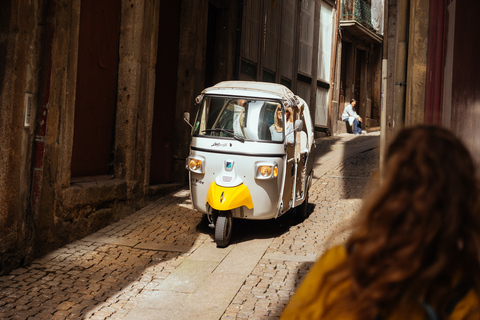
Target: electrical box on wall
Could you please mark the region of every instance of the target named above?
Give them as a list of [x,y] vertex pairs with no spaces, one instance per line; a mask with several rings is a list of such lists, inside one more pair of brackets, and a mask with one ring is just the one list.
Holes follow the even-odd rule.
[[25,112],[24,123],[24,127],[30,127],[31,117],[31,113],[33,102],[33,94],[31,93],[26,93],[25,96]]

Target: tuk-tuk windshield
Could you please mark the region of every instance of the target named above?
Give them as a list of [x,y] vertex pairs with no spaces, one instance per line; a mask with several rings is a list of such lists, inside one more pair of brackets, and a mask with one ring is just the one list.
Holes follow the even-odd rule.
[[193,135],[224,137],[242,141],[247,140],[272,141],[283,141],[284,137],[284,129],[283,125],[284,113],[282,105],[280,101],[270,100],[260,100],[239,98],[212,96],[205,96],[202,102],[194,128]]

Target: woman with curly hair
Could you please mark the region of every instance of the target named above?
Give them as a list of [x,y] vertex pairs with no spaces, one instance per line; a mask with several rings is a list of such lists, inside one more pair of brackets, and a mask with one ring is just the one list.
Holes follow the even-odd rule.
[[317,261],[284,311],[282,319],[351,319],[370,320],[411,319],[480,319],[479,297],[480,293],[480,219],[478,202],[479,188],[473,161],[465,146],[449,131],[439,127],[423,125],[404,129],[400,132],[388,149],[384,176],[380,185],[366,200],[351,236],[345,245],[331,248]]

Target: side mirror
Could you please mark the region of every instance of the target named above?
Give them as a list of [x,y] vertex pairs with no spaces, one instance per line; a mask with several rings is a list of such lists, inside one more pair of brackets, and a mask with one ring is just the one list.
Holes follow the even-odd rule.
[[184,112],[184,120],[193,130],[193,126],[191,125],[189,121],[190,119],[190,113],[188,112]]
[[295,122],[295,126],[294,128],[295,132],[298,132],[303,130],[303,121],[301,120],[296,120]]

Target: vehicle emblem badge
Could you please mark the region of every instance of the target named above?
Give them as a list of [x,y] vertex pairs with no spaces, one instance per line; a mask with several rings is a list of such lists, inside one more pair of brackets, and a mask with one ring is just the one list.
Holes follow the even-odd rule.
[[232,171],[234,164],[234,162],[232,161],[225,161],[225,171],[229,172]]

